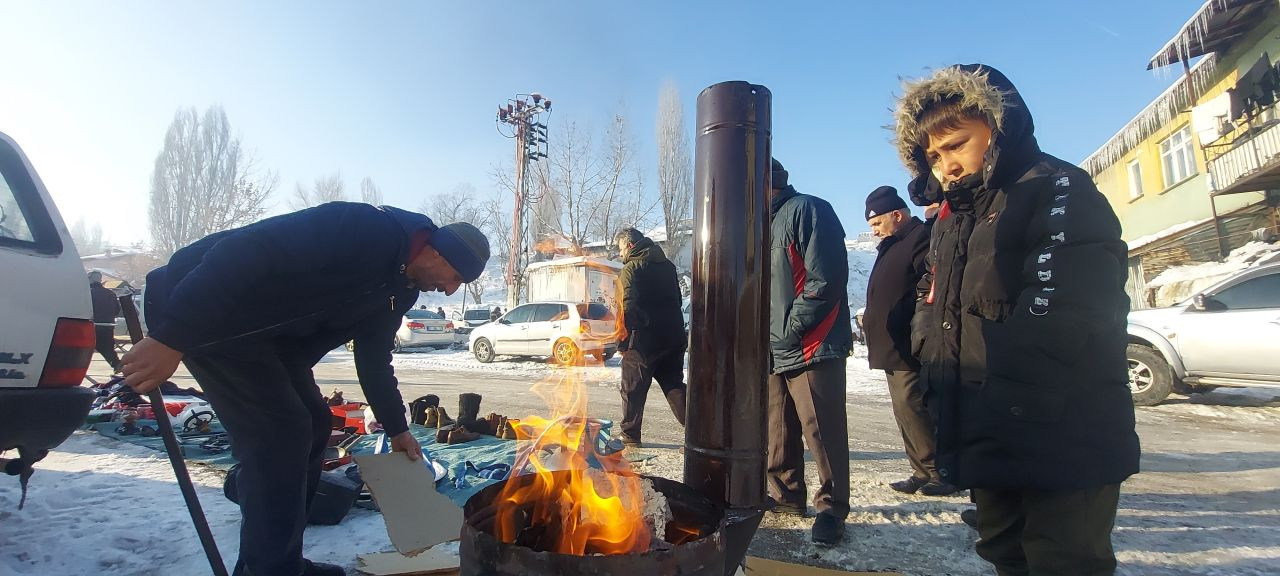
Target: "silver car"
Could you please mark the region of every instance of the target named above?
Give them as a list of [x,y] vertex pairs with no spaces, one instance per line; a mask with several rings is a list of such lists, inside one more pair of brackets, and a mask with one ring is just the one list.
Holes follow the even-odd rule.
[[1129,343],[1127,351],[1131,389],[1135,405],[1154,405],[1164,400],[1179,382],[1188,391],[1224,386],[1250,386],[1280,388],[1280,262],[1248,268],[1172,307],[1133,311],[1128,314]]
[[427,310],[415,309],[407,312],[402,320],[402,324],[396,335],[393,351],[399,352],[407,348],[429,347],[434,348],[446,348],[453,345],[455,328],[453,321],[447,320],[435,312]]

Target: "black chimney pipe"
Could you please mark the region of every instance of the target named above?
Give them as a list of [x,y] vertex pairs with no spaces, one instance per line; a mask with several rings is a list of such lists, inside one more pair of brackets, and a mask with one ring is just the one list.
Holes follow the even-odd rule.
[[739,81],[714,84],[698,94],[695,151],[695,206],[689,371],[684,482],[709,498],[727,503],[730,526],[726,528],[726,574],[732,574],[740,563],[762,517],[766,499],[765,474],[766,385],[768,370],[769,258],[769,192],[771,157],[771,94],[766,87]]

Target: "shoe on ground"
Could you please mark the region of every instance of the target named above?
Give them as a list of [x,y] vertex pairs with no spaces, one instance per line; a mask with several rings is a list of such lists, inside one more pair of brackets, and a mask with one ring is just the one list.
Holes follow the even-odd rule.
[[968,508],[960,512],[960,518],[965,524],[974,529],[977,529],[978,521],[977,512],[975,508]]
[[822,512],[817,514],[815,521],[812,528],[811,538],[814,543],[821,545],[833,546],[840,542],[844,533],[844,522],[829,513]]
[[345,569],[340,566],[331,564],[313,562],[309,560],[304,559],[304,568],[301,576],[346,576]]
[[929,478],[922,478],[914,475],[906,479],[888,484],[890,488],[898,492],[906,494],[914,494],[929,482]]
[[777,514],[781,514],[801,518],[806,517],[808,511],[806,505],[800,504],[781,502],[771,497],[768,499],[769,511]]
[[625,435],[621,435],[621,440],[623,444],[624,448],[638,448],[642,447],[642,443],[639,439],[633,438],[624,434]]
[[955,485],[939,480],[932,480],[919,488],[919,493],[926,496],[949,496],[957,493],[962,490]]

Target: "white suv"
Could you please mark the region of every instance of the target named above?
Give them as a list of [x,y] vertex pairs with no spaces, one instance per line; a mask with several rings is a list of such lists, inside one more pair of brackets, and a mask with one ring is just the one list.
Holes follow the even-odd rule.
[[1164,400],[1178,383],[1190,391],[1221,386],[1256,386],[1280,389],[1280,301],[1280,266],[1279,262],[1250,267],[1173,307],[1131,311],[1128,316],[1130,385],[1135,405],[1154,405]]
[[95,338],[87,276],[70,236],[50,196],[23,153],[9,137],[0,132],[0,324],[0,452],[17,449],[17,458],[0,460],[8,474],[25,473],[84,422],[95,392],[81,386],[94,350]]
[[475,328],[469,336],[469,348],[480,362],[489,363],[498,355],[553,357],[557,363],[565,365],[577,363],[584,354],[591,354],[602,362],[612,357],[617,351],[617,333],[616,316],[607,305],[600,303],[541,302],[521,305],[504,314],[499,320]]

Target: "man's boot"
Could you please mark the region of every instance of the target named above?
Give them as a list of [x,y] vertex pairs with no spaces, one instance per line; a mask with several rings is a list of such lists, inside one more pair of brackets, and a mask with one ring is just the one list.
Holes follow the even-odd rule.
[[431,428],[439,428],[439,418],[438,407],[434,406],[429,406],[424,409],[423,420],[422,425]]
[[468,430],[477,433],[483,433],[488,422],[480,419],[480,407],[482,399],[482,395],[471,393],[464,393],[459,395],[459,407],[457,423]]
[[455,423],[455,420],[449,416],[443,406],[437,406],[433,411],[436,415],[436,427],[441,428]]

